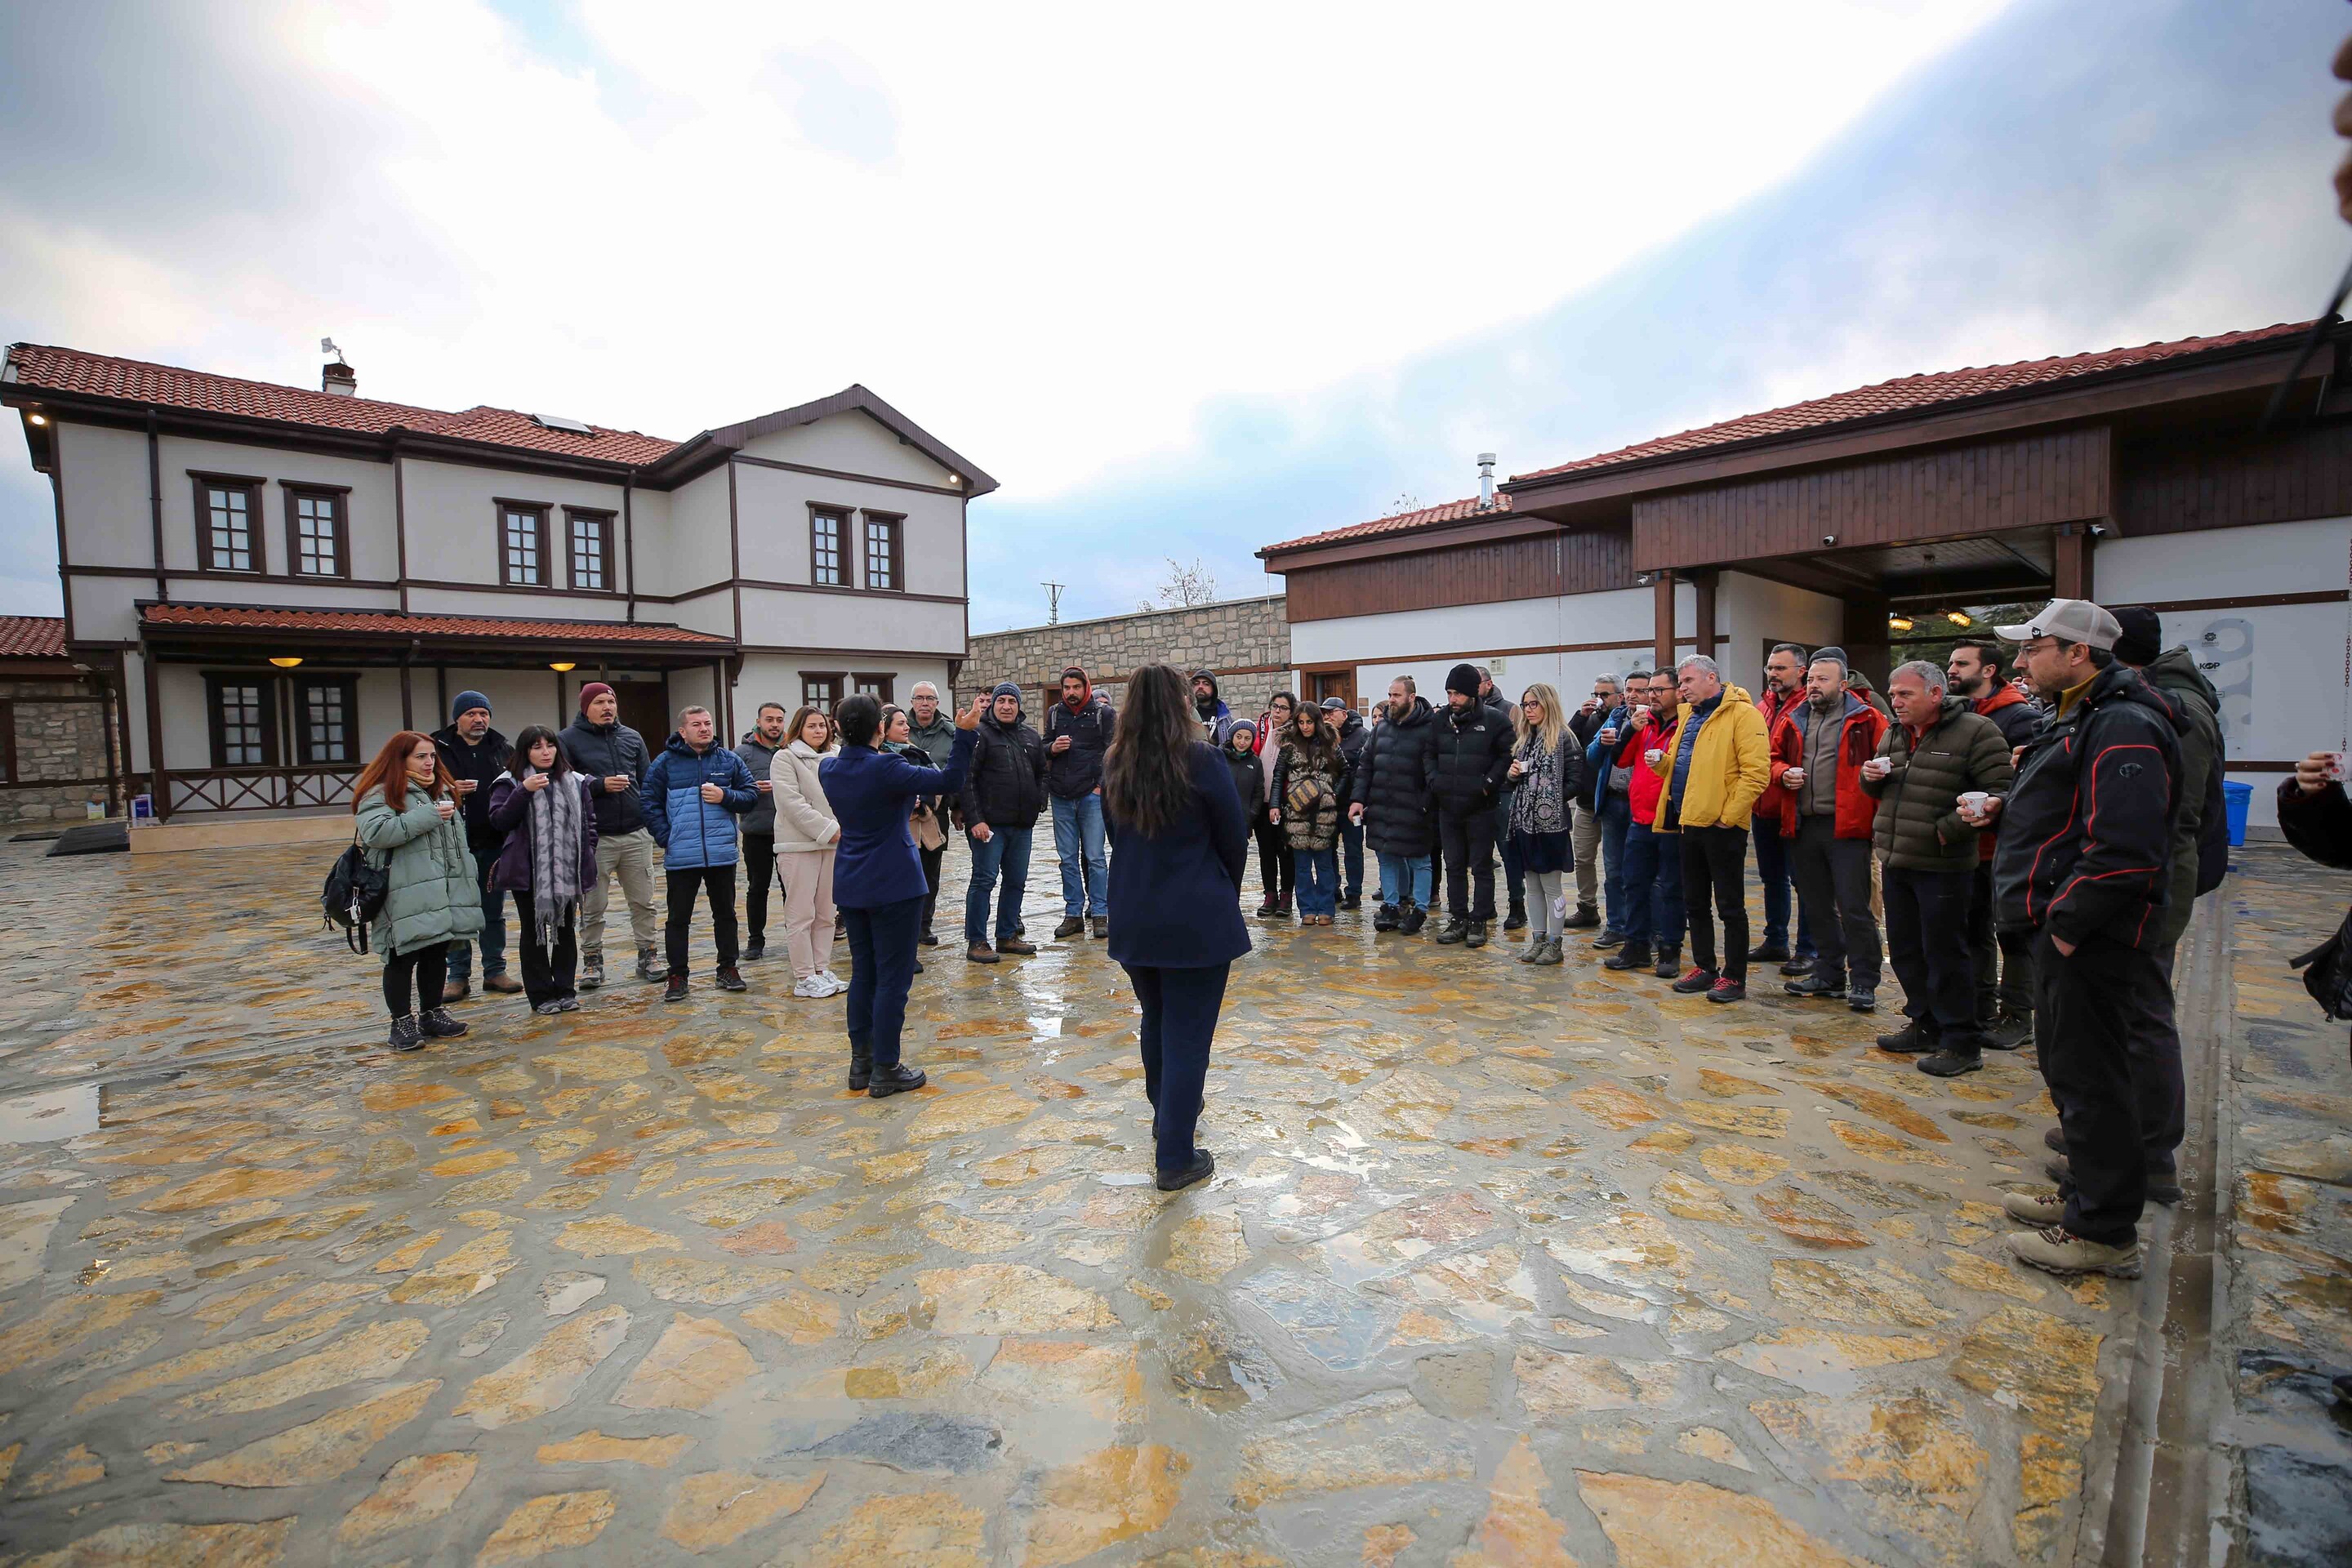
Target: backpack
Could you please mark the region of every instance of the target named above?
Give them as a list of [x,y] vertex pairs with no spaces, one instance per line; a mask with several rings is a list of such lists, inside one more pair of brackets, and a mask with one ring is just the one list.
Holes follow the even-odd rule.
[[355,842],[348,846],[331,868],[320,894],[326,921],[344,928],[348,947],[355,953],[363,954],[369,952],[368,926],[381,915],[388,895],[388,874],[384,868],[371,861],[368,853]]
[[2223,756],[2217,752],[2209,774],[2198,842],[2199,866],[2194,892],[2200,897],[2219,888],[2227,875],[2229,846]]

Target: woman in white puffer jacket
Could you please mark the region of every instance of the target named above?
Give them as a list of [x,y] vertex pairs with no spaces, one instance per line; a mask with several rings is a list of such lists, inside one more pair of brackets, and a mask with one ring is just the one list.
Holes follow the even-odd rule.
[[835,940],[834,870],[840,829],[819,778],[819,763],[835,753],[830,719],[816,708],[803,706],[793,716],[789,743],[775,752],[770,770],[775,813],[774,841],[779,880],[783,889],[785,946],[795,973],[793,995],[812,998],[828,997],[848,989],[827,967]]

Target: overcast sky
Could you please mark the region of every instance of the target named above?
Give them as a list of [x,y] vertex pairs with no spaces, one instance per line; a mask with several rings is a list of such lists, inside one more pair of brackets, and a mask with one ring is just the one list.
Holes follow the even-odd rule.
[[[320,336],[333,335],[376,398],[562,412],[676,438],[865,382],[1003,482],[971,512],[974,630],[1042,621],[1045,577],[1066,582],[1066,617],[1131,609],[1175,557],[1204,560],[1226,595],[1265,591],[1258,545],[1475,489],[1474,453],[1497,449],[1507,473],[1890,375],[2254,326],[2315,311],[2351,240],[2330,210],[2327,58],[2348,17],[2337,0],[1837,0],[1313,7],[646,5],[625,0],[281,6],[239,4],[0,5],[0,335],[315,385]],[[13,420],[0,444],[0,611],[56,612],[54,522]]]

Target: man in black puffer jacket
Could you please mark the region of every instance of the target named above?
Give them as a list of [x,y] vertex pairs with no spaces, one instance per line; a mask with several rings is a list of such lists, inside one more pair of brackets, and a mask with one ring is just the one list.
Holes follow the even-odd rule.
[[[491,888],[488,878],[505,837],[489,825],[488,802],[491,785],[506,770],[511,752],[508,739],[492,727],[490,700],[479,691],[466,690],[452,701],[451,724],[430,736],[444,765],[457,782],[468,847],[477,864],[484,920],[479,939],[485,991],[519,994],[523,987],[507,973],[504,891]],[[474,943],[450,942],[444,992],[444,1003],[461,1000],[469,994]]]
[[1066,912],[1054,935],[1058,941],[1086,934],[1090,919],[1097,937],[1108,935],[1106,826],[1101,794],[1104,761],[1115,727],[1115,710],[1094,689],[1084,668],[1073,663],[1061,673],[1061,700],[1045,710],[1046,777]]
[[1494,885],[1495,811],[1508,771],[1513,737],[1510,722],[1479,699],[1480,676],[1475,666],[1456,664],[1447,677],[1447,707],[1437,714],[1433,724],[1432,787],[1446,868],[1448,920],[1437,941],[1483,947],[1495,915]]
[[1381,724],[1370,731],[1352,774],[1349,813],[1380,863],[1381,900],[1374,920],[1375,931],[1400,931],[1412,935],[1423,929],[1433,896],[1431,854],[1436,830],[1433,805],[1433,718],[1429,703],[1415,694],[1409,676],[1391,682]]
[[[961,807],[972,856],[966,910],[967,958],[975,963],[997,963],[999,954],[1033,955],[1037,949],[1018,935],[1034,823],[1045,807],[1046,754],[1042,738],[1023,718],[1019,687],[1009,679],[994,687],[990,711],[980,722]],[[989,908],[1001,872],[1004,884],[997,903],[995,945],[989,942]]]

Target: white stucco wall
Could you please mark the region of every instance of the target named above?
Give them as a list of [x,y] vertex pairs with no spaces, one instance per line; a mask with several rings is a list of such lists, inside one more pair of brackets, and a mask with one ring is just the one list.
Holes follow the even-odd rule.
[[641,512],[637,538],[637,561],[643,591],[668,595],[692,592],[729,579],[732,574],[727,470],[722,465],[667,493],[667,519],[655,523]]
[[[610,595],[568,594],[561,585],[568,582],[563,510],[564,505],[614,511],[617,534],[622,489],[619,485],[404,458],[402,467],[409,570],[412,577],[466,583],[500,583],[499,498],[545,504],[550,510],[550,590],[542,597],[563,607],[523,612],[509,598],[502,610],[466,612],[563,616],[586,618],[602,615],[594,606],[614,602]],[[616,537],[614,552],[616,578],[623,553]],[[646,552],[641,531],[637,555],[642,565]],[[412,592],[412,607],[420,605]]]
[[752,456],[853,474],[870,475],[940,487],[948,486],[950,473],[866,414],[854,410],[771,434],[746,444],[742,449]]
[[1717,631],[1727,638],[1716,654],[1727,678],[1754,693],[1761,689],[1763,659],[1771,643],[1798,642],[1811,648],[1843,640],[1843,605],[1835,598],[1737,572],[1724,572],[1718,577],[1717,592]]
[[929,679],[947,700],[950,697],[945,660],[829,660],[820,655],[747,655],[735,687],[734,710],[737,735],[751,727],[759,702],[772,700],[783,703],[789,711],[799,707],[803,696],[800,672],[882,673],[893,676],[892,700],[902,708],[909,703],[914,684]]
[[[384,581],[396,577],[398,566],[392,468],[389,463],[165,435],[159,438],[165,562],[175,569],[194,570],[198,563],[193,470],[257,476],[269,479],[261,495],[266,566],[272,573],[288,573],[284,481],[351,487],[346,500],[353,578]],[[142,447],[136,458],[140,479],[144,478],[143,437],[128,432]],[[151,551],[139,552],[142,564]]]
[[[958,498],[741,463],[737,469],[738,502],[745,578],[802,584],[812,581],[809,507],[814,503],[849,510],[850,586],[862,587],[866,580],[861,511],[867,510],[901,516],[902,581],[908,593],[959,595],[962,591],[963,547],[962,503]],[[755,634],[747,625],[745,640],[755,644],[778,640]]]
[[[152,564],[152,531],[145,437],[140,432],[60,422],[53,428],[59,460],[69,558],[79,564],[143,566]],[[115,639],[125,633],[84,629],[78,624],[77,634]]]
[[961,657],[964,647],[964,606],[960,603],[898,599],[887,595],[824,594],[745,587],[742,592],[746,645],[833,649],[866,649]]

